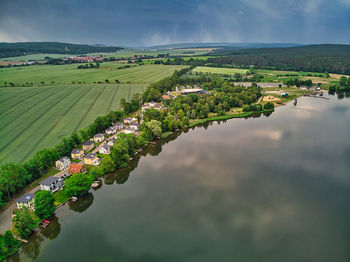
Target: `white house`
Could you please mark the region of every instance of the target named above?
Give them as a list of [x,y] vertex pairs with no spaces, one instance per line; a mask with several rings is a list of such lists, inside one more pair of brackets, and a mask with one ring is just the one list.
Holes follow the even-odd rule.
[[70,164],[70,159],[66,156],[65,156],[61,158],[55,162],[55,165],[57,169],[62,170],[69,168]]
[[55,177],[51,176],[40,182],[40,186],[41,190],[51,191],[52,193],[57,191],[61,189],[62,187],[62,179],[60,178]]
[[105,132],[107,135],[115,134],[116,133],[116,129],[114,127],[110,127],[106,129]]
[[34,194],[30,193],[26,193],[26,194],[17,199],[16,202],[17,208],[20,209],[24,207],[25,206],[29,208],[29,209],[33,209],[34,207]]
[[107,142],[108,147],[109,146],[112,147],[115,143],[115,138],[111,139]]
[[134,123],[129,126],[129,127],[135,130],[137,130],[141,127],[140,126],[138,123]]
[[100,134],[96,134],[93,139],[94,139],[94,142],[98,143],[104,141],[105,138],[103,134],[99,133]]
[[128,117],[124,119],[124,124],[131,124],[137,121],[137,119],[129,117]]
[[131,128],[132,127],[128,127],[126,128],[122,131],[126,134],[128,134],[135,133],[135,129]]
[[104,145],[99,149],[99,153],[102,154],[110,154],[110,149],[109,145],[106,144]]
[[117,122],[113,124],[113,126],[116,130],[120,130],[124,128],[124,124],[120,122]]

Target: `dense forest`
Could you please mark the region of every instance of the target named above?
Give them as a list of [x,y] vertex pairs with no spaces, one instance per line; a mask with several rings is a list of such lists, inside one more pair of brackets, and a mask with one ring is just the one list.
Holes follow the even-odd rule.
[[32,54],[46,53],[51,54],[84,54],[98,52],[114,52],[123,48],[119,47],[115,47],[95,46],[83,44],[75,44],[55,42],[20,42],[16,43],[0,43],[0,58],[12,57],[25,55]]
[[234,50],[225,49],[214,52],[209,55],[215,56],[206,61],[212,66],[218,66],[225,67],[229,66],[240,67],[247,67],[254,64],[257,68],[269,69],[299,71],[324,72],[346,74],[350,74],[350,45],[337,45],[326,44],[322,45],[313,45],[284,48],[268,48],[256,49]]

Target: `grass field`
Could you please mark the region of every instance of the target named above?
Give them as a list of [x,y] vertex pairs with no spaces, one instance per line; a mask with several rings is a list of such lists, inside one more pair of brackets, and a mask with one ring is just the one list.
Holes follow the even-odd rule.
[[58,85],[39,87],[6,87],[0,88],[0,135],[2,138],[0,141],[0,163],[10,162],[8,161],[20,162],[29,159],[38,150],[56,145],[60,141],[62,137],[70,135],[74,131],[88,126],[97,116],[106,114],[111,110],[115,110],[120,108],[120,99],[123,98],[129,99],[135,93],[144,91],[146,84],[90,84],[88,85]]
[[176,65],[170,66],[149,64],[118,70],[122,65],[119,63],[107,62],[109,63],[102,63],[99,69],[77,69],[78,64],[64,65],[43,65],[7,68],[0,69],[0,85],[4,86],[4,82],[11,82],[18,86],[28,84],[26,83],[40,84],[41,82],[45,82],[45,84],[52,84],[52,82],[61,84],[84,83],[103,82],[107,79],[111,82],[115,82],[116,79],[123,83],[150,83],[171,75],[175,70],[185,67]]
[[[309,72],[284,71],[270,70],[265,70],[259,69],[255,71],[264,77],[260,82],[272,82],[281,83],[289,79],[293,79],[298,78],[304,80],[310,79],[316,84],[320,83],[324,87],[326,88],[333,84],[337,83],[342,75],[334,74],[330,74],[329,78],[325,77],[325,75],[321,73]],[[229,75],[233,76],[234,73],[239,73],[243,75],[249,70],[243,69],[208,67],[198,66],[190,71],[195,72],[209,73],[221,75]]]
[[228,74],[232,74],[232,75],[236,73],[245,74],[249,70],[245,69],[225,68],[211,67],[209,67],[197,66],[191,71],[194,72],[198,72],[216,74],[223,74],[221,75]]

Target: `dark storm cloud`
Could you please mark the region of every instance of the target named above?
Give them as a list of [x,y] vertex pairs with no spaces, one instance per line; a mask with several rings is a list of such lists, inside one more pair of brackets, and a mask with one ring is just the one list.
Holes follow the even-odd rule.
[[292,0],[288,1],[280,0],[260,0],[256,1],[246,0],[148,0],[140,1],[130,0],[126,1],[106,0],[95,1],[89,0],[62,0],[58,1],[48,0],[0,0],[0,41],[62,41],[80,43],[99,43],[134,46],[164,44],[175,42],[290,42],[313,43],[350,43],[350,0]]

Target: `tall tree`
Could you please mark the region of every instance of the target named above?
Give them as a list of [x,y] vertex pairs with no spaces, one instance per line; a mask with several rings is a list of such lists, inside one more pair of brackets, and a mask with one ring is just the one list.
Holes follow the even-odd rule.
[[52,216],[52,215],[55,211],[55,207],[53,195],[50,191],[42,190],[37,192],[36,193],[34,198],[35,214],[41,219],[46,219]]

